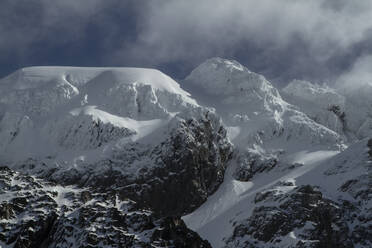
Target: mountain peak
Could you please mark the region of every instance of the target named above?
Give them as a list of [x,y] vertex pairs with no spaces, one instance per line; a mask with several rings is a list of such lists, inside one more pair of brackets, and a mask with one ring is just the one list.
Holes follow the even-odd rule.
[[[193,87],[203,91],[206,95],[223,96],[233,96],[242,99],[253,99],[255,94],[258,98],[262,98],[266,95],[272,95],[280,97],[277,91],[265,77],[250,71],[244,66],[234,60],[229,60],[215,57],[205,61],[193,70],[185,79],[186,87]],[[248,93],[249,97],[246,97]]]
[[213,57],[209,59],[208,59],[200,65],[204,65],[213,67],[218,70],[219,69],[228,69],[231,71],[237,70],[238,71],[248,71],[248,69],[235,60],[224,59],[219,57]]

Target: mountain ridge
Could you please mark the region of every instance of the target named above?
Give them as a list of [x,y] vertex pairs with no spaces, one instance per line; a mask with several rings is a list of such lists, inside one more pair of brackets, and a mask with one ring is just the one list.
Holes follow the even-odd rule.
[[[27,205],[31,209],[37,208],[32,197],[26,194],[22,196],[23,207],[19,208],[16,198],[4,198],[12,189],[13,183],[1,192],[0,232],[12,233],[10,239],[0,235],[0,246],[33,247],[36,235],[44,235],[44,246],[68,247],[72,240],[81,247],[125,245],[129,247],[188,247],[192,245],[199,247],[271,247],[277,244],[281,247],[323,247],[327,245],[368,247],[372,241],[368,239],[369,231],[362,231],[370,224],[368,212],[371,203],[366,186],[370,184],[368,165],[370,160],[366,152],[371,143],[367,140],[372,129],[367,122],[360,122],[367,114],[364,106],[359,117],[353,114],[355,93],[342,94],[341,90],[302,81],[291,82],[285,89],[277,90],[264,76],[254,73],[236,61],[219,58],[211,58],[193,70],[180,84],[161,72],[153,69],[126,68],[33,67],[21,69],[0,81],[0,163],[9,166],[4,170],[2,181],[7,181],[20,173],[42,181],[41,185],[52,183],[62,188],[75,187],[90,193],[83,196],[79,190],[71,196],[60,195],[74,200],[75,206],[68,211],[59,211],[59,200],[43,187],[41,195],[52,197],[44,201],[50,215],[35,214],[34,218],[48,219],[54,227],[52,233],[19,231],[32,222],[22,222],[21,216],[34,214],[25,210]],[[86,218],[79,209],[86,204],[85,196],[103,204],[90,205],[94,214],[115,213],[114,222],[121,234],[107,240],[102,230],[107,223],[97,219],[91,220],[98,232],[88,231],[86,222],[80,222],[79,227],[64,235],[60,229],[76,217]],[[130,223],[144,227],[135,234],[127,232],[117,221],[117,214],[108,202],[113,200],[124,201],[131,200],[137,213],[151,211],[151,226],[143,225],[143,216]],[[331,216],[325,235],[315,235],[325,230],[319,227],[322,222],[296,212],[295,207],[310,209],[309,215],[317,216],[317,202],[332,212],[334,205],[343,211]],[[359,209],[358,220],[346,216],[356,213],[342,205],[346,202],[355,209]],[[334,225],[348,233],[340,243],[330,236],[341,237]],[[329,187],[319,180],[341,181],[343,185]],[[139,234],[150,238],[149,230],[157,229],[150,239],[132,238]],[[131,237],[132,241],[121,241],[120,236]],[[24,188],[36,189],[24,181]],[[274,219],[269,211],[275,211],[279,214]],[[255,218],[266,220],[260,224],[255,222]],[[343,222],[352,224],[346,230]],[[299,221],[299,225],[291,225],[291,221]],[[195,244],[186,235],[193,235]],[[78,240],[77,233],[82,233],[83,238]],[[292,214],[297,217],[292,220],[287,216]],[[278,227],[278,217],[284,224]],[[159,232],[165,225],[167,232]],[[18,220],[14,226],[10,220]],[[279,228],[271,231],[270,226]],[[52,241],[58,237],[59,243]],[[69,215],[72,210],[75,217]]]

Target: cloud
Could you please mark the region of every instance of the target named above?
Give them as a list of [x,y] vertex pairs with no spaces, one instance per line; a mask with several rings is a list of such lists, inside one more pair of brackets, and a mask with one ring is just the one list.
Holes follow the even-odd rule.
[[62,43],[78,39],[82,29],[87,25],[91,16],[98,12],[100,5],[100,0],[91,0],[88,5],[81,1],[66,0],[60,1],[36,0],[20,0],[16,1],[8,0],[4,0],[0,13],[0,50],[7,50],[10,48],[18,48],[13,51],[13,55],[20,55],[26,52],[28,47],[42,40],[47,40],[51,42]]
[[355,62],[351,68],[340,75],[337,81],[337,86],[341,88],[348,89],[346,88],[352,89],[356,89],[365,85],[369,85],[372,86],[372,55],[364,55],[366,56],[359,57]]
[[111,0],[104,1],[100,0],[60,0],[56,1],[42,0],[2,0],[0,11],[0,63],[0,75],[3,76],[20,67],[35,65],[57,65],[98,66],[110,65],[111,62],[105,54],[112,54],[112,51],[121,46],[127,39],[135,37],[134,30],[131,24],[136,17],[137,10],[131,1]]
[[38,64],[55,64],[85,66],[139,66],[159,68],[177,78],[181,78],[205,59],[214,56],[233,58],[248,66],[252,70],[262,73],[271,79],[284,82],[296,78],[319,81],[336,79],[345,71],[349,70],[360,57],[372,53],[372,1],[326,0],[190,0],[127,1],[123,0],[65,0],[61,1],[39,0],[3,0],[0,12],[0,70],[9,70],[22,66]]
[[[288,62],[287,67],[294,69],[286,71],[273,69],[271,74],[285,73],[290,74],[314,74],[319,73],[323,76],[330,73],[327,68],[322,68],[334,57],[346,53],[356,45],[365,39],[365,33],[372,28],[372,21],[370,17],[372,8],[372,2],[365,1],[307,0],[237,0],[233,1],[219,0],[190,0],[188,1],[159,1],[152,1],[146,9],[146,18],[142,20],[138,41],[132,46],[127,46],[123,49],[125,56],[131,55],[134,59],[149,60],[154,64],[181,61],[192,64],[208,57],[218,55],[236,57],[241,57],[251,66],[263,71],[270,67],[279,69],[283,67],[279,65],[281,59],[283,64]],[[273,59],[277,64],[270,63],[270,55]],[[257,60],[261,61],[262,65],[257,66]],[[240,56],[239,52],[244,52],[246,46],[245,54]],[[254,59],[248,57],[259,57]]]

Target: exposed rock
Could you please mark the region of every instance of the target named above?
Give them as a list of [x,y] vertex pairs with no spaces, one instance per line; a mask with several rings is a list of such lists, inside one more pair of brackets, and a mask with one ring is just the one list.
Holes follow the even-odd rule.
[[216,191],[218,187],[223,181],[225,170],[228,162],[232,155],[233,148],[226,135],[226,131],[218,117],[213,112],[202,112],[199,118],[185,119],[181,118],[174,120],[168,137],[154,146],[142,145],[137,143],[127,144],[122,150],[118,151],[113,160],[105,159],[93,165],[88,165],[80,170],[74,169],[63,170],[63,168],[43,170],[39,175],[65,185],[74,184],[92,187],[103,192],[115,188],[122,198],[130,198],[145,208],[149,208],[163,216],[179,216],[192,211],[206,201],[207,197]]
[[206,119],[200,120],[191,119],[187,121],[181,122],[179,128],[176,129],[171,138],[163,144],[172,148],[160,155],[162,165],[149,172],[146,179],[146,184],[141,184],[140,200],[134,195],[138,202],[142,202],[146,203],[153,209],[165,215],[178,215],[190,212],[202,204],[207,198],[210,195],[216,191],[218,187],[223,181],[225,169],[232,152],[232,147],[226,139],[226,132],[224,128],[214,123],[206,116]]
[[[115,191],[96,192],[91,188],[64,187],[46,182],[47,181],[15,172],[3,166],[0,171],[0,179],[10,190],[5,194],[0,194],[2,213],[13,220],[0,218],[0,246],[10,246],[19,248],[54,247],[58,248],[77,247],[182,247],[210,248],[209,242],[203,240],[194,232],[188,229],[179,217],[167,218],[161,218],[152,211],[143,209],[136,202],[129,200],[121,200]],[[19,188],[14,187],[13,182],[16,177]]]
[[[346,201],[340,203],[330,200],[323,196],[321,192],[314,187],[309,185],[298,187],[293,193],[280,195],[274,198],[270,191],[264,194],[261,193],[256,195],[257,202],[263,202],[261,206],[256,207],[249,218],[244,221],[236,223],[233,235],[227,241],[227,247],[262,247],[264,242],[271,247],[282,247],[279,245],[291,232],[299,239],[290,247],[353,247],[358,243],[365,245],[372,242],[372,234],[368,226],[368,221],[355,204]],[[363,218],[361,222],[356,222],[356,218]],[[274,204],[270,202],[274,200]]]
[[247,152],[246,153],[240,154],[240,155],[237,160],[238,164],[238,166],[235,171],[234,176],[237,180],[243,181],[247,181],[251,179],[255,174],[265,172],[263,171],[268,171],[272,169],[277,165],[278,161],[277,157],[274,155],[270,155],[264,156],[260,154],[256,154]]
[[367,145],[369,149],[368,152],[370,158],[372,161],[372,139],[369,139]]
[[202,247],[203,248],[211,248],[210,244],[202,239],[194,232],[188,229],[184,223],[180,218],[168,217],[163,220],[160,228],[156,230],[151,238],[152,242],[153,242],[161,246],[169,247],[190,248]]
[[0,219],[10,219],[14,217],[14,213],[13,206],[10,204],[5,202],[0,205]]

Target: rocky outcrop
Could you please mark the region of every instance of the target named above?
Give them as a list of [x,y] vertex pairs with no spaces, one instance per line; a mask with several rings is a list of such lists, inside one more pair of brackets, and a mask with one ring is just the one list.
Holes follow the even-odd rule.
[[278,157],[274,154],[268,154],[264,155],[247,152],[239,154],[237,161],[237,167],[234,173],[234,178],[240,181],[247,181],[251,179],[255,174],[264,172],[273,169],[278,163]]
[[185,224],[181,219],[172,217],[168,217],[163,219],[159,229],[155,230],[151,238],[152,242],[159,245],[161,247],[171,247],[171,246],[183,248],[190,248],[188,247],[194,248],[198,247],[203,248],[211,248],[210,244],[206,241],[201,239],[198,234],[188,229]]
[[370,159],[372,160],[372,139],[369,139],[367,144],[368,148],[368,154]]
[[[359,244],[363,247],[367,247],[372,243],[370,227],[371,216],[360,210],[359,205],[345,200],[338,202],[333,201],[324,196],[315,186],[305,185],[295,189],[292,193],[286,194],[279,194],[274,192],[258,193],[256,197],[257,204],[249,218],[243,221],[236,223],[233,235],[227,240],[227,247],[263,247],[265,242],[269,247],[281,247],[282,241],[287,247],[310,247],[314,248],[329,247],[354,247],[354,245]],[[288,246],[288,242],[289,236],[292,240],[292,245]]]
[[122,199],[115,191],[101,192],[96,192],[91,188],[64,187],[30,176],[16,172],[3,166],[0,170],[0,181],[5,191],[1,192],[0,225],[0,246],[22,248],[45,247],[56,247],[60,248],[69,247],[155,247],[210,247],[209,243],[203,240],[194,232],[188,229],[180,218],[176,217],[168,218],[160,218],[152,211],[141,208],[136,202],[126,199]]
[[338,105],[330,105],[327,110],[335,114],[338,118],[341,124],[343,133],[345,133],[348,131],[347,128],[346,118],[345,120],[346,115],[344,111],[342,111],[341,107]]
[[[72,169],[68,170],[56,169],[43,170],[40,176],[48,178],[65,185],[71,184],[92,187],[104,192],[115,187],[119,193],[136,201],[144,207],[152,209],[159,214],[166,216],[181,215],[190,212],[199,206],[213,193],[223,181],[225,169],[232,154],[232,146],[226,136],[226,131],[219,119],[213,113],[205,112],[197,119],[175,119],[174,127],[170,132],[168,138],[153,146],[141,145],[137,143],[129,144],[122,150],[118,151],[114,158],[103,160],[93,166],[88,165],[80,170]],[[29,164],[22,169],[30,168]],[[131,165],[135,168],[130,169]]]
[[[1,230],[0,242],[24,248],[37,247],[147,247],[151,245],[158,247],[210,247],[209,243],[203,240],[194,232],[188,229],[179,217],[199,207],[214,192],[223,181],[224,173],[232,152],[232,146],[220,121],[213,113],[204,112],[197,118],[185,119],[178,117],[170,124],[172,128],[165,139],[153,145],[133,143],[127,144],[124,150],[118,151],[112,159],[105,159],[97,163],[71,169],[63,167],[52,167],[37,160],[30,160],[17,168],[33,175],[25,175],[6,168],[1,169],[4,201],[0,203]],[[131,165],[136,171],[130,170]]]
[[[189,213],[206,201],[207,197],[216,191],[218,187],[223,181],[225,169],[232,152],[232,148],[230,144],[226,139],[226,130],[216,122],[213,122],[207,114],[204,119],[199,120],[193,119],[180,122],[178,127],[164,143],[153,150],[154,153],[160,152],[160,166],[156,167],[147,174],[142,180],[145,183],[139,183],[135,180],[135,184],[139,186],[140,190],[133,191],[127,187],[123,188],[124,192],[133,195],[133,198],[140,202],[144,202],[148,206],[162,214],[169,215]],[[131,192],[136,192],[135,194],[131,194]],[[163,149],[167,147],[171,149]]]

